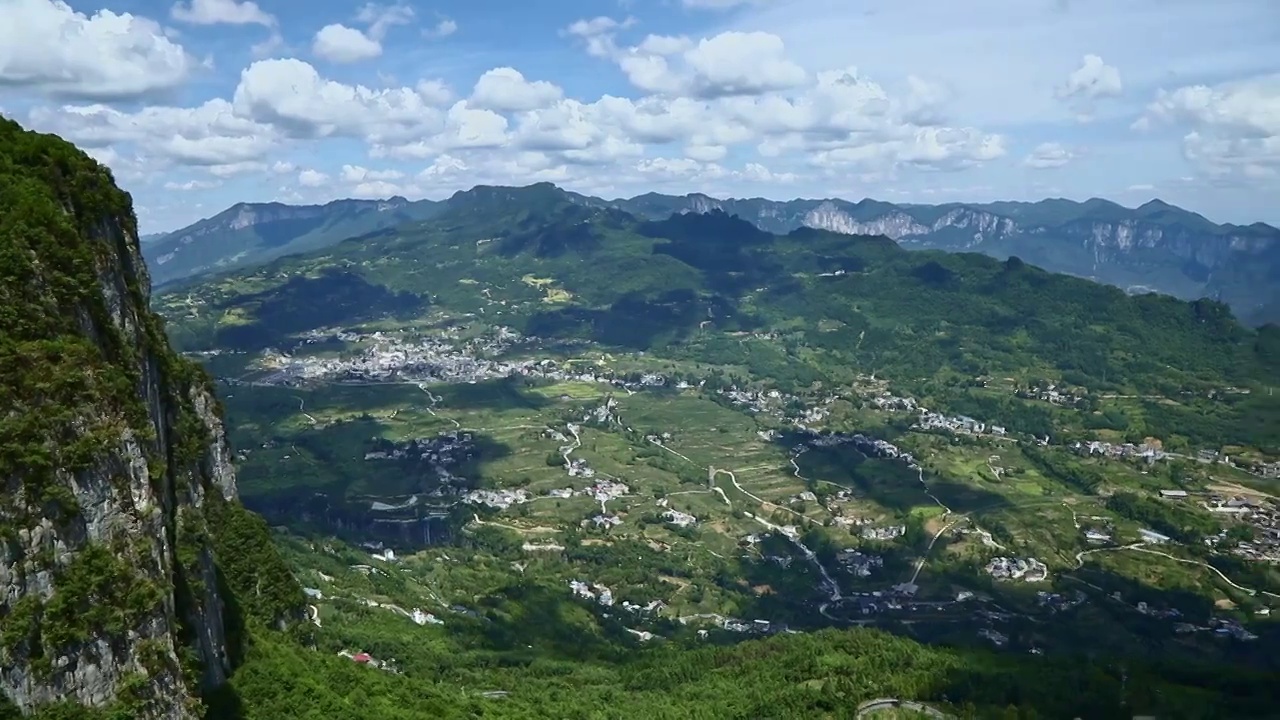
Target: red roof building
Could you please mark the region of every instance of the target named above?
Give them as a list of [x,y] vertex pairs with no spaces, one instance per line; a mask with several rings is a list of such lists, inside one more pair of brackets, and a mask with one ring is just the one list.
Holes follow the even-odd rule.
[[362,653],[355,654],[352,658],[353,661],[359,663],[368,663],[373,659],[370,655],[362,652]]

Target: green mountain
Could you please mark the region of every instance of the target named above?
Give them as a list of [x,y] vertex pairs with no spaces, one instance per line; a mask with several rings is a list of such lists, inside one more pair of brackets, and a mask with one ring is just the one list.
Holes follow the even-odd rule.
[[49,717],[98,717],[75,706],[97,708],[113,718],[200,718],[201,699],[216,695],[245,658],[249,628],[284,627],[300,613],[302,594],[270,543],[265,524],[240,506],[219,404],[202,369],[171,351],[160,320],[149,310],[150,281],[140,253],[130,196],[116,188],[108,171],[59,138],[27,132],[0,118],[0,430],[0,669],[0,717],[47,713]]
[[437,204],[427,200],[411,202],[399,196],[384,200],[337,200],[324,205],[294,206],[277,203],[240,203],[214,216],[177,231],[144,240],[143,247],[156,284],[160,286],[204,273],[255,265],[283,255],[324,247],[336,242],[431,216],[437,211]]
[[743,218],[766,230],[782,234],[803,226],[850,234],[885,235],[910,248],[935,248],[955,252],[978,252],[1002,259],[1013,256],[1051,271],[1075,275],[1137,292],[1157,292],[1187,299],[1210,297],[1227,303],[1243,321],[1256,325],[1280,321],[1280,230],[1258,222],[1247,227],[1214,224],[1203,217],[1155,199],[1133,210],[1099,198],[1080,203],[1056,198],[1033,203],[1003,202],[983,204],[899,205],[868,200],[852,203],[840,200],[798,200],[782,202],[759,199],[714,199],[704,195],[668,196],[651,194],[611,202],[613,206],[657,220],[674,213],[723,211]]
[[220,215],[169,235],[162,244],[146,244],[159,284],[232,267],[249,267],[274,257],[317,248],[402,222],[422,220],[457,203],[460,212],[484,213],[483,206],[506,207],[503,201],[521,195],[522,206],[537,207],[530,195],[542,195],[542,202],[570,202],[594,208],[613,207],[645,219],[662,220],[673,214],[720,211],[743,218],[765,231],[782,234],[806,227],[847,234],[887,236],[910,248],[933,248],[956,252],[978,252],[1002,259],[1014,256],[1047,270],[1079,276],[1135,292],[1157,292],[1187,299],[1208,297],[1227,303],[1244,322],[1254,325],[1280,321],[1280,230],[1258,223],[1246,227],[1214,224],[1201,216],[1155,200],[1133,210],[1099,198],[1083,202],[1055,199],[1041,201],[930,205],[896,204],[867,199],[855,203],[836,199],[800,199],[782,202],[762,199],[717,199],[701,194],[674,196],[650,193],[627,199],[606,200],[558,190],[547,182],[526,188],[477,188],[472,192],[461,192],[440,205],[393,198],[387,201],[337,201],[324,206],[238,205]]
[[[850,235],[806,227],[777,236],[723,211],[678,214],[648,221],[613,208],[584,206],[572,195],[545,185],[526,188],[480,188],[453,196],[437,218],[378,236],[343,242],[313,254],[282,259],[208,284],[158,300],[179,343],[188,349],[280,347],[305,330],[392,318],[415,318],[433,309],[481,314],[500,296],[480,294],[476,287],[490,287],[506,300],[501,321],[526,335],[598,343],[631,352],[666,349],[729,365],[742,364],[789,387],[831,378],[829,368],[843,364],[873,369],[895,377],[930,378],[1038,375],[1114,393],[1203,393],[1228,384],[1261,386],[1280,371],[1275,350],[1277,327],[1253,331],[1236,322],[1227,306],[1211,299],[1188,302],[1157,294],[1130,295],[1116,288],[1042,270],[1013,257],[1002,262],[978,253],[911,251],[886,236]],[[1190,407],[1151,414],[1145,422],[1152,433],[1280,448],[1274,409],[1262,395],[1250,395],[1206,418]],[[739,342],[724,343],[713,332],[782,332],[796,357],[749,354]],[[559,293],[544,297],[546,281]]]

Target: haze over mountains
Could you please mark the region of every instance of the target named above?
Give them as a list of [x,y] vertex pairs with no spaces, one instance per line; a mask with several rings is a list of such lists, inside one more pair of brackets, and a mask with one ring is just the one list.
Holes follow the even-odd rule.
[[[784,234],[802,226],[847,234],[888,236],[908,248],[933,248],[956,252],[977,252],[1003,259],[1013,255],[1049,270],[1080,276],[1138,292],[1154,291],[1188,299],[1210,296],[1228,303],[1243,322],[1256,325],[1280,320],[1280,230],[1260,222],[1247,226],[1213,223],[1201,215],[1155,200],[1133,209],[1100,198],[1081,202],[1051,198],[1037,202],[953,203],[935,205],[897,204],[867,199],[855,203],[838,199],[719,199],[701,194],[677,196],[649,193],[630,198],[609,200],[568,192],[546,183],[534,186],[565,201],[592,207],[613,207],[646,219],[663,219],[677,213],[722,211],[743,218],[765,231]],[[409,201],[399,196],[384,200],[337,200],[324,205],[294,206],[277,203],[241,203],[197,224],[142,243],[158,286],[213,272],[255,265],[285,255],[318,249],[353,237],[433,217],[443,209],[471,197],[469,192],[459,192],[447,201]]]

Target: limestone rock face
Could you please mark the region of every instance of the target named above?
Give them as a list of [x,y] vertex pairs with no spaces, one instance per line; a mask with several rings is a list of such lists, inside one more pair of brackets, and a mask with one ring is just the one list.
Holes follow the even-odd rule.
[[220,585],[204,511],[207,503],[235,498],[236,479],[217,403],[204,373],[171,351],[158,320],[149,309],[150,281],[140,251],[129,195],[116,188],[108,171],[59,138],[31,133],[0,117],[0,700],[26,714],[49,702],[70,700],[87,706],[125,708],[133,718],[199,718],[199,694],[226,681],[231,665]]

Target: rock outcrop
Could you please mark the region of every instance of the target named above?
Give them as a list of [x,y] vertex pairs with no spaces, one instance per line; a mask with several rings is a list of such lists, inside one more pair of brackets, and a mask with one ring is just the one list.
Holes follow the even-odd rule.
[[0,484],[0,699],[25,714],[55,701],[119,710],[134,718],[199,718],[201,694],[227,681],[237,640],[227,629],[242,622],[229,615],[226,578],[219,566],[209,513],[235,503],[236,480],[217,402],[203,372],[171,351],[158,318],[149,309],[150,281],[140,251],[130,197],[115,186],[108,171],[61,139],[28,132],[0,117]]

